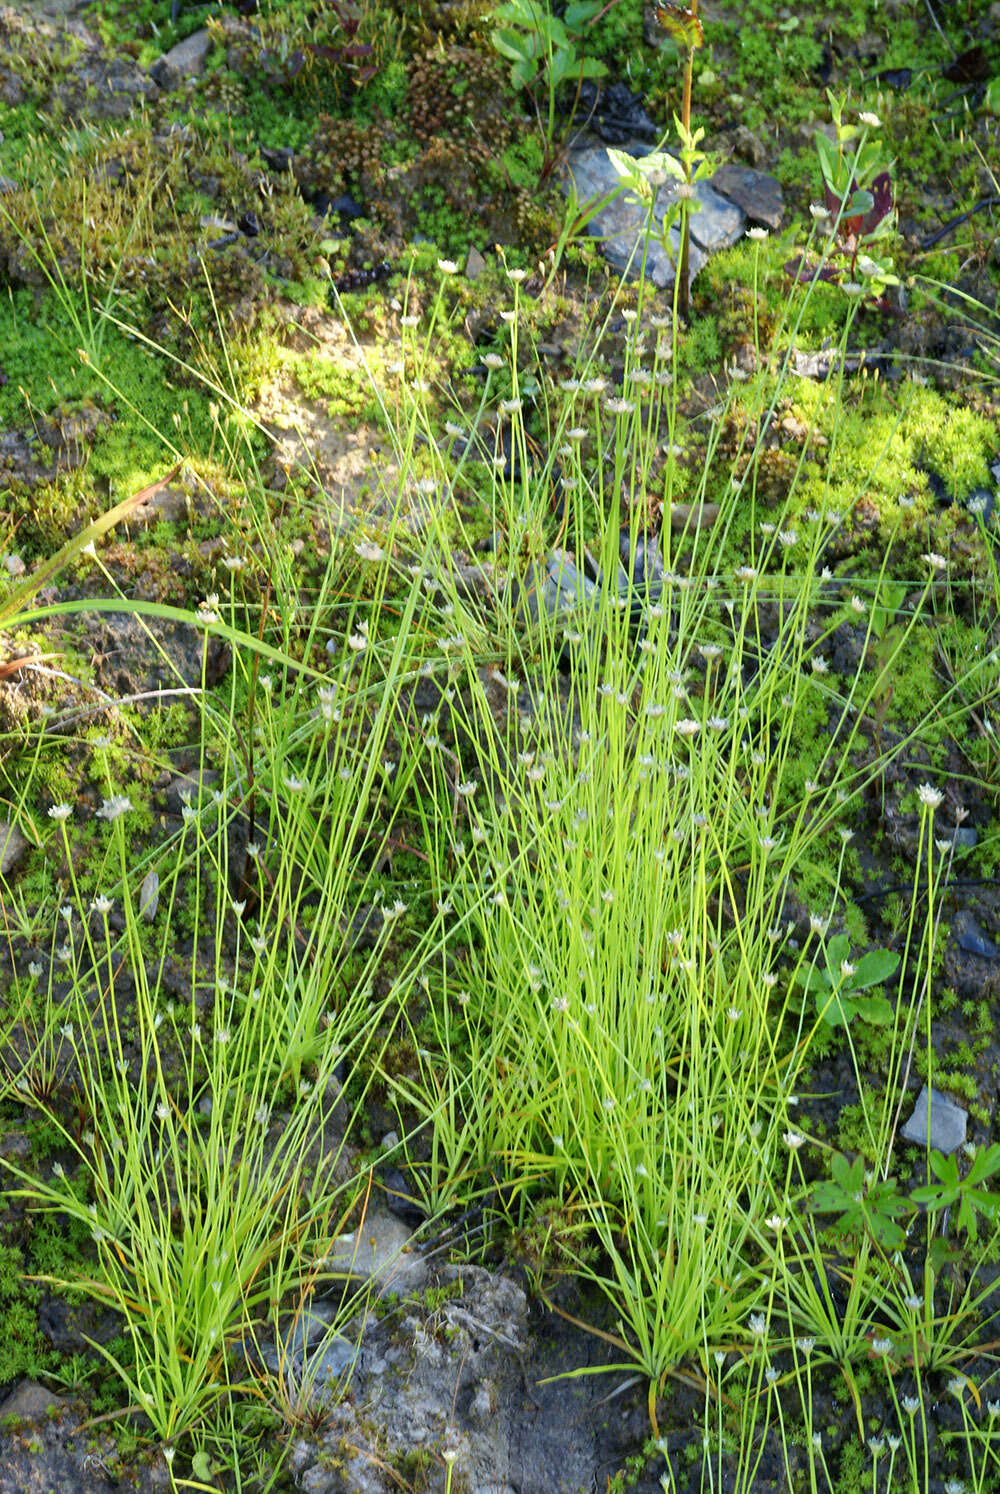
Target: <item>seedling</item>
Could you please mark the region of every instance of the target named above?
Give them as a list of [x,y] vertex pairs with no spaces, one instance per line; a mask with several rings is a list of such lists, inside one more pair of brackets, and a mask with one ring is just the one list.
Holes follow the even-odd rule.
[[894,974],[900,963],[899,955],[889,951],[872,951],[862,956],[855,965],[849,959],[850,946],[848,936],[842,934],[830,939],[826,949],[824,970],[813,966],[801,973],[800,978],[807,992],[815,996],[818,1018],[830,1027],[848,1027],[856,1015],[878,1026],[892,1022],[893,1008],[884,996],[863,994],[872,988],[880,986]]

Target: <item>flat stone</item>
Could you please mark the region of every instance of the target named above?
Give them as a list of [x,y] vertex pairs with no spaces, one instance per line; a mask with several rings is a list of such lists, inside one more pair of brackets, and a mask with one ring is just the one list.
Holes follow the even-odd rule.
[[775,231],[780,228],[783,216],[783,196],[780,184],[774,177],[750,167],[731,162],[722,166],[711,179],[711,186],[744,212],[749,221]]
[[364,1330],[363,1321],[355,1341],[330,1329],[337,1311],[331,1303],[321,1302],[300,1312],[278,1333],[276,1342],[264,1344],[261,1349],[262,1358],[273,1372],[282,1376],[287,1388],[293,1388],[309,1405],[318,1405],[330,1399],[338,1390],[357,1358],[359,1342]]
[[471,246],[468,253],[465,269],[466,277],[473,280],[479,277],[487,267],[485,258],[475,246]]
[[36,1382],[27,1379],[21,1381],[0,1403],[0,1420],[10,1417],[27,1422],[35,1422],[48,1414],[50,1410],[59,1408],[67,1403]]
[[151,77],[162,90],[169,91],[176,88],[186,79],[201,76],[212,45],[212,39],[207,29],[201,29],[188,36],[155,61],[150,68]]
[[30,843],[17,827],[8,821],[0,820],[0,874],[7,874],[17,865],[29,848]]
[[967,1129],[967,1114],[964,1109],[939,1092],[924,1085],[918,1095],[914,1111],[899,1133],[903,1139],[921,1146],[928,1146],[948,1156],[965,1142]]
[[[587,232],[601,240],[602,253],[615,268],[635,279],[643,273],[658,289],[673,286],[680,252],[680,227],[674,223],[668,235],[669,250],[657,239],[650,237],[644,261],[642,239],[647,219],[646,209],[629,199],[630,193],[622,192],[590,221]],[[694,188],[700,208],[692,213],[689,270],[692,280],[710,255],[736,242],[741,237],[747,217],[742,209],[702,181]],[[621,184],[603,148],[588,147],[571,153],[567,163],[581,203],[601,197]],[[653,218],[662,225],[663,215],[676,198],[680,184],[672,180],[658,188]]]
[[957,912],[952,920],[951,929],[959,948],[972,956],[989,960],[1000,958],[1000,951],[991,939],[987,937],[976,921],[967,910],[962,909]]
[[412,1247],[413,1229],[392,1215],[380,1202],[372,1202],[358,1231],[337,1237],[333,1251],[323,1262],[327,1270],[354,1280],[371,1283],[376,1296],[380,1297],[390,1293],[406,1294],[421,1288],[427,1276],[427,1262]]

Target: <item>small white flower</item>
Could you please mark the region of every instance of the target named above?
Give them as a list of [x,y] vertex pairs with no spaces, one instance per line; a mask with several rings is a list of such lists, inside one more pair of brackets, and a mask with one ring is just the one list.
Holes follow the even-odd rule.
[[93,911],[97,912],[99,916],[106,917],[110,912],[113,905],[113,900],[103,895],[98,895],[91,903],[91,907]]
[[443,274],[450,275],[458,274],[458,265],[453,261],[446,259],[438,258],[437,263],[438,268]]
[[103,801],[101,809],[97,811],[97,816],[111,822],[117,819],[123,814],[131,810],[133,806],[127,796],[121,795],[115,795]]
[[816,222],[824,222],[828,220],[830,216],[830,212],[824,205],[812,202],[809,206],[809,210],[812,217]]
[[931,785],[926,783],[919,786],[917,791],[919,802],[933,812],[942,804],[944,796],[942,792],[936,789]]
[[28,968],[29,976],[37,980],[43,973],[45,967],[39,962],[29,962]]
[[158,1120],[164,1122],[168,1120],[170,1115],[170,1111],[168,1105],[164,1102],[160,1100],[155,1109],[155,1114]]
[[220,621],[220,614],[218,610],[219,599],[218,594],[212,592],[204,601],[200,603],[196,615],[203,624],[211,624]]
[[495,371],[501,369],[504,365],[504,361],[500,355],[493,353],[487,353],[483,358],[483,364],[488,370]]
[[901,1403],[908,1415],[912,1417],[920,1407],[920,1402],[918,1398],[910,1396],[902,1396]]
[[456,792],[460,798],[469,798],[477,792],[478,782],[474,780],[456,784]]
[[500,408],[503,413],[510,414],[518,413],[523,409],[523,404],[520,398],[513,398],[500,401]]
[[625,415],[633,413],[635,408],[634,403],[622,398],[608,398],[605,402],[605,407],[612,415]]
[[841,826],[838,832],[842,842],[846,845],[854,838],[854,831]]
[[674,723],[674,730],[679,736],[686,737],[692,737],[697,734],[700,729],[700,723],[692,719],[683,719]]
[[363,561],[375,563],[385,559],[386,553],[379,545],[366,541],[362,541],[354,545],[354,550]]
[[735,1023],[739,1021],[742,1015],[742,1009],[730,1006],[727,1012],[727,1017],[730,1023]]
[[877,1357],[885,1357],[889,1355],[893,1348],[893,1342],[891,1338],[873,1338],[871,1344],[872,1353]]
[[825,675],[829,673],[829,664],[823,655],[814,655],[810,660],[810,667],[813,673],[819,675]]
[[527,277],[528,271],[521,268],[507,270],[507,278],[512,282],[516,284],[522,283]]
[[864,111],[859,114],[859,121],[867,127],[875,129],[880,128],[882,123],[880,119],[874,112],[868,111]]
[[237,573],[243,570],[246,565],[246,561],[245,557],[228,554],[223,556],[222,561],[223,566],[233,574]]
[[366,649],[369,641],[365,632],[359,631],[348,636],[347,642],[349,647],[352,651],[360,653]]
[[768,1328],[767,1319],[763,1314],[751,1314],[748,1321],[749,1330],[756,1338],[762,1338],[766,1336]]
[[60,822],[64,822],[71,816],[72,810],[70,805],[65,803],[60,803],[50,807],[47,812],[49,817],[55,821]]
[[928,565],[933,570],[943,570],[947,568],[947,560],[941,555],[935,552],[923,553],[921,557]]
[[785,1132],[783,1138],[787,1146],[792,1150],[797,1150],[803,1145],[805,1138],[799,1133],[790,1130]]
[[283,776],[283,782],[286,789],[290,792],[294,793],[302,791],[307,786],[305,780],[299,778],[293,775],[287,774]]
[[744,565],[736,568],[734,573],[737,580],[747,583],[751,582],[757,578],[758,574],[757,570],[750,566]]
[[405,328],[409,329],[414,328],[419,325],[419,316],[411,313],[400,316],[400,325]]
[[777,1234],[781,1233],[785,1227],[786,1221],[782,1216],[775,1214],[764,1219],[765,1226]]

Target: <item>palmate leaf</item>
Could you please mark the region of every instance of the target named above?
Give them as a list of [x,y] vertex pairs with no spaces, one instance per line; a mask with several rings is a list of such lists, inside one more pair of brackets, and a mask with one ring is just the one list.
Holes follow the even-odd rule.
[[701,21],[689,8],[662,0],[655,7],[656,18],[680,50],[692,52],[703,47],[704,35]]

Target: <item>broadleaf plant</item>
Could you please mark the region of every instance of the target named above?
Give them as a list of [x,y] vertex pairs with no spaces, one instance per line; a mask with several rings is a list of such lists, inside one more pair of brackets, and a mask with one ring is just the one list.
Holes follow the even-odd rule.
[[807,992],[815,997],[818,1018],[831,1027],[848,1027],[856,1016],[876,1025],[886,1025],[892,1021],[893,1008],[885,996],[864,994],[882,985],[895,974],[900,962],[899,954],[884,950],[869,951],[854,964],[849,960],[850,944],[847,935],[841,934],[829,939],[825,951],[825,969],[814,965],[801,973],[800,978]]

